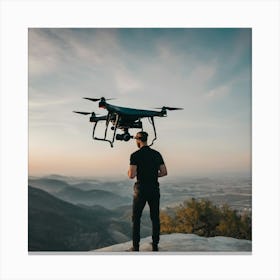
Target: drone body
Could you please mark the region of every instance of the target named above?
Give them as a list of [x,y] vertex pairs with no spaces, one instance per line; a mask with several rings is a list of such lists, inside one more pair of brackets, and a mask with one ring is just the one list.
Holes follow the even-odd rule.
[[[157,138],[156,130],[154,122],[154,117],[167,117],[167,110],[181,110],[182,108],[167,107],[157,108],[162,110],[160,111],[148,110],[136,109],[118,106],[107,103],[105,97],[97,98],[83,98],[94,102],[99,101],[99,107],[107,110],[108,111],[107,115],[101,116],[96,116],[94,112],[87,112],[73,111],[76,113],[87,115],[91,114],[90,118],[90,122],[94,122],[92,137],[94,140],[103,141],[109,142],[112,148],[115,139],[122,141],[128,141],[134,137],[129,134],[129,129],[139,129],[143,130],[143,125],[141,119],[145,118],[149,119],[153,127],[154,133],[154,137],[150,145],[150,147]],[[98,121],[106,121],[104,138],[99,138],[95,136],[95,131]],[[113,139],[107,139],[107,132],[109,123],[113,123],[111,129],[114,130]],[[118,128],[124,132],[121,134],[116,134]]]

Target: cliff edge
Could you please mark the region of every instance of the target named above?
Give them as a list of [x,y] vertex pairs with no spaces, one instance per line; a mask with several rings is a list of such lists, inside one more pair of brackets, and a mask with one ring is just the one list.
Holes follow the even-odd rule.
[[[194,234],[188,234],[175,233],[169,234],[161,235],[159,246],[159,252],[184,252],[188,253],[193,252],[252,252],[252,242],[249,240],[244,240],[221,236],[209,237],[208,238],[199,236]],[[99,249],[93,251],[97,252],[126,252],[131,247],[132,243],[131,241],[122,243]],[[145,252],[151,252],[152,248],[151,243],[152,239],[151,237],[147,237],[140,240],[140,251]],[[134,253],[139,253],[137,252],[131,252]]]

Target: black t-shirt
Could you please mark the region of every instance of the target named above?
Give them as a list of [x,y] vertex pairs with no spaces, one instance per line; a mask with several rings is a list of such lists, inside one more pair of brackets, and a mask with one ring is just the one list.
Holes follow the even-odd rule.
[[137,167],[137,182],[142,186],[147,185],[151,185],[158,186],[158,173],[160,165],[164,164],[163,158],[159,152],[150,148],[149,146],[143,146],[142,148],[130,155],[130,165],[136,165]]

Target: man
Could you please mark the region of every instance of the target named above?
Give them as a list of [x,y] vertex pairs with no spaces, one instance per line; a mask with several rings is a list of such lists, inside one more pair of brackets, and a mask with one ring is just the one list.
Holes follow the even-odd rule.
[[160,153],[150,148],[147,144],[148,133],[142,131],[137,133],[135,137],[137,146],[138,146],[139,150],[131,154],[130,159],[130,164],[128,172],[128,177],[132,179],[137,177],[137,181],[134,186],[133,211],[132,219],[133,225],[132,231],[133,243],[132,251],[139,251],[140,233],[140,222],[142,213],[146,203],[148,202],[150,210],[150,216],[152,223],[152,245],[153,251],[158,251],[158,247],[160,231],[159,206],[160,195],[158,177],[162,177],[167,175],[167,170],[162,157]]

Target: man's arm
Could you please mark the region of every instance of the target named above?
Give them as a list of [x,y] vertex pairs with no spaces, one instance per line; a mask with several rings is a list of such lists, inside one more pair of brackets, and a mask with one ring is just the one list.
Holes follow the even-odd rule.
[[130,165],[129,168],[128,173],[128,177],[131,179],[135,178],[135,177],[137,174],[137,166],[135,165]]
[[159,168],[158,177],[162,177],[167,175],[167,169],[165,165],[166,164],[161,164]]

